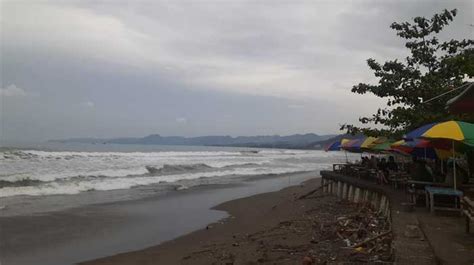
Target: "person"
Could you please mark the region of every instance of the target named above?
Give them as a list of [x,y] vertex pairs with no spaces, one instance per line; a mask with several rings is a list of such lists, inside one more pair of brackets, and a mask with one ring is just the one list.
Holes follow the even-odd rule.
[[375,169],[375,171],[378,167],[377,168],[378,163],[377,159],[373,154],[370,159],[370,167],[371,169]]
[[367,159],[369,158],[365,156],[363,157],[362,158],[361,165],[364,167],[369,167],[370,163],[369,159]]
[[393,156],[389,156],[388,162],[387,165],[388,170],[395,172],[398,172],[398,165],[395,161],[395,160]]
[[413,156],[413,162],[410,168],[410,174],[412,179],[417,181],[432,182],[433,182],[433,176],[431,175],[429,170],[427,169],[425,161],[421,160],[420,160],[415,156]]
[[377,167],[377,176],[379,183],[383,184],[387,184],[388,182],[387,178],[388,174],[388,170],[387,163],[385,158],[383,158],[378,162]]
[[385,172],[386,171],[387,171],[388,164],[387,163],[385,158],[383,158],[378,162],[377,167],[378,169]]

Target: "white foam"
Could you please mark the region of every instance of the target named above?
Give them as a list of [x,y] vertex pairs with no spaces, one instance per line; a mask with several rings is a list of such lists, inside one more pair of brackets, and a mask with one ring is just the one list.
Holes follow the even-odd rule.
[[21,195],[37,196],[42,195],[73,194],[93,190],[105,191],[109,190],[126,189],[134,187],[165,182],[171,183],[184,180],[219,177],[226,177],[243,176],[265,174],[279,174],[297,172],[302,170],[298,168],[274,168],[246,168],[235,170],[227,170],[216,172],[204,172],[188,174],[178,174],[158,177],[150,176],[111,178],[101,178],[83,181],[57,182],[47,183],[35,186],[11,187],[0,188],[0,197],[5,197]]
[[[331,168],[331,163],[338,161],[344,161],[344,153],[298,150],[263,150],[257,153],[253,153],[222,151],[178,152],[174,151],[160,152],[56,152],[28,150],[28,151],[0,152],[0,180],[11,181],[17,181],[28,178],[45,182],[39,185],[16,187],[6,187],[0,189],[0,197],[20,195],[29,195],[74,194],[91,190],[103,190],[126,189],[136,186],[155,184],[162,181],[171,182],[183,180],[241,175],[275,174]],[[211,169],[204,168],[188,172],[180,172],[157,176],[149,176],[145,167],[150,165],[158,169],[166,165],[183,165],[204,164],[213,168]],[[76,178],[79,176],[102,176],[99,178]]]

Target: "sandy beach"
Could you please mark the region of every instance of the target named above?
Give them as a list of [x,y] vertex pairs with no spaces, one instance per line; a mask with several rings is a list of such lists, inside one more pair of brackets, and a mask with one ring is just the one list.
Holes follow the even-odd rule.
[[[346,248],[344,242],[334,234],[334,224],[337,218],[344,216],[360,214],[360,210],[353,204],[341,201],[333,196],[325,195],[318,191],[307,199],[298,199],[303,195],[317,188],[320,184],[320,178],[314,178],[299,185],[286,188],[276,192],[265,193],[231,201],[219,205],[213,209],[229,212],[230,216],[189,234],[156,246],[137,251],[125,253],[83,263],[85,265],[128,264],[302,264],[304,259],[311,260],[312,264],[321,264],[325,262],[348,261],[359,261],[352,251]],[[390,256],[390,250],[385,253]]]

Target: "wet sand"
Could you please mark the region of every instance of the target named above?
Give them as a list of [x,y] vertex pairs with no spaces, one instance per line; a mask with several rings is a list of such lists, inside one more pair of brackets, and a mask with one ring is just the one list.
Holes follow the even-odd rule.
[[[195,231],[203,231],[207,224],[217,221],[228,216],[225,206],[210,209],[220,203],[261,193],[276,191],[288,186],[298,184],[311,178],[318,177],[316,172],[300,174],[293,174],[282,176],[264,176],[246,180],[239,184],[203,186],[191,189],[143,199],[77,207],[72,209],[44,213],[38,212],[16,216],[0,216],[1,239],[0,244],[0,258],[2,265],[17,264],[71,264],[94,259],[147,248]],[[233,215],[237,209],[228,212]],[[247,210],[247,206],[239,210]],[[173,264],[167,262],[157,264]]]
[[[356,215],[365,215],[354,204],[338,200],[335,196],[325,195],[320,192],[313,194],[311,199],[297,199],[302,195],[320,186],[320,179],[316,178],[305,182],[300,185],[287,188],[280,191],[256,195],[223,203],[214,208],[230,213],[230,217],[212,224],[205,228],[159,245],[138,251],[130,252],[82,263],[83,265],[130,264],[183,264],[187,265],[230,264],[323,264],[341,261],[357,261],[357,254],[350,250],[336,234],[334,225],[341,216]],[[310,259],[312,263],[303,263],[303,259]]]
[[[297,196],[319,186],[320,179],[319,178],[291,187],[275,192],[260,194],[227,202],[214,207],[214,209],[228,212],[230,217],[212,224],[207,227],[157,246],[138,251],[121,254],[105,258],[83,263],[83,265],[130,264],[235,264],[230,261],[229,257],[238,255],[241,260],[258,262],[259,257],[255,256],[254,252],[247,252],[247,248],[233,245],[247,235],[265,231],[276,226],[282,221],[292,218],[300,214],[305,205],[294,206],[293,201]],[[206,256],[218,248],[224,253],[221,259],[213,260],[213,255]],[[251,263],[234,263],[238,264],[253,264]],[[304,203],[311,202],[305,199]],[[233,252],[238,250],[238,253]]]

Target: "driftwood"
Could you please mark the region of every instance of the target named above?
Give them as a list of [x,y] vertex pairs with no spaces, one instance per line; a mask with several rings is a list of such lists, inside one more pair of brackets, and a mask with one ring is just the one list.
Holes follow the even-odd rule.
[[315,189],[299,197],[298,196],[298,200],[307,198],[309,196],[315,193],[324,187],[328,186],[330,184],[324,184],[326,185],[322,185]]

